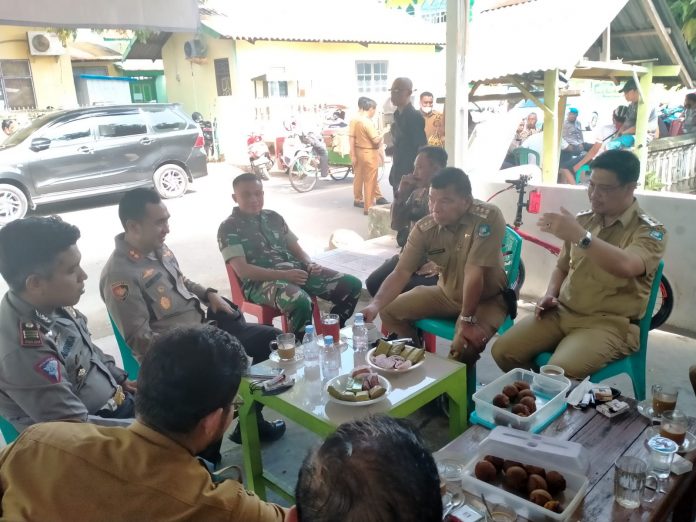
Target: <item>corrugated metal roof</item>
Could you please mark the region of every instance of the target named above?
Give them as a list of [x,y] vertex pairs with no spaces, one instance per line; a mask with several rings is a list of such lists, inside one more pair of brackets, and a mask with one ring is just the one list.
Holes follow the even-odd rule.
[[626,4],[628,0],[536,0],[523,3],[517,3],[499,8],[474,14],[470,27],[469,47],[467,54],[467,75],[471,81],[493,80],[504,77],[554,69],[571,70]]
[[209,0],[201,9],[201,24],[212,30],[224,38],[251,40],[299,41],[312,42],[339,42],[444,45],[446,39],[444,24],[431,24],[401,11],[387,8],[372,0],[353,0],[349,2],[342,0],[256,0],[243,9],[231,7],[231,2]]

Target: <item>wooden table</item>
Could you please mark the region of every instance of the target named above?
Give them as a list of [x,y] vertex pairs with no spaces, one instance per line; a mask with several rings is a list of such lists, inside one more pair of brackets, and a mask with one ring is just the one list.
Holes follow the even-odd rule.
[[[588,494],[569,520],[598,522],[615,521],[660,521],[668,519],[669,514],[673,514],[673,522],[693,521],[696,514],[696,467],[689,473],[678,476],[671,474],[666,489],[667,493],[658,493],[652,503],[643,502],[639,509],[629,510],[621,507],[614,500],[613,490],[614,476],[614,462],[622,455],[635,455],[647,461],[649,452],[645,444],[647,430],[650,426],[650,421],[638,413],[635,400],[622,398],[631,405],[630,411],[611,420],[599,414],[592,408],[582,411],[570,407],[540,434],[582,444],[588,452],[590,461]],[[439,451],[448,455],[456,454],[466,457],[475,453],[478,445],[488,434],[489,430],[480,426],[474,426]],[[693,433],[696,428],[696,418],[689,418],[689,431]],[[692,462],[696,461],[696,450],[684,456]]]
[[[324,388],[326,381],[334,375],[325,375],[319,367],[305,367],[302,361],[295,363],[276,363],[268,360],[253,366],[265,368],[280,366],[284,367],[287,375],[296,378],[296,385],[278,395],[264,395],[259,391],[251,391],[251,378],[243,378],[239,391],[245,403],[240,408],[239,417],[243,456],[248,487],[262,498],[266,499],[266,486],[293,503],[292,493],[283,489],[278,478],[263,470],[262,457],[256,415],[256,403],[263,404],[322,437],[326,437],[344,422],[374,414],[384,413],[399,418],[407,416],[442,394],[449,396],[450,436],[453,440],[467,428],[466,366],[458,362],[427,353],[424,365],[401,375],[383,374],[393,387],[385,400],[368,406],[356,407],[329,402]],[[349,326],[340,331],[346,346],[342,352],[340,369],[335,371],[335,375],[349,373],[355,366],[365,364],[365,355],[351,350],[352,332]]]

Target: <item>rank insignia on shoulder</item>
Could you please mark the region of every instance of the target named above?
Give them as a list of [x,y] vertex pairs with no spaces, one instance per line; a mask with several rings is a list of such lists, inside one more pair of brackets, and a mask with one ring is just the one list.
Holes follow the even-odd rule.
[[37,362],[34,366],[35,371],[40,375],[50,381],[51,383],[56,384],[62,380],[60,363],[56,357],[49,355]]
[[423,231],[426,231],[436,226],[437,224],[434,219],[430,216],[427,216],[417,223],[418,228]]
[[586,209],[588,210],[584,210],[577,213],[577,216],[581,216],[588,215],[593,213],[593,210],[591,209]]
[[662,231],[656,230],[651,230],[649,236],[658,241],[662,241],[664,237],[664,233]]
[[471,208],[470,213],[483,218],[487,218],[489,216],[490,212],[490,208],[481,204],[474,204]]
[[122,281],[123,282],[116,282],[111,285],[111,290],[113,295],[117,300],[121,301],[125,301],[129,294],[129,289],[128,284]]
[[20,346],[29,348],[34,347],[39,347],[44,345],[44,343],[41,332],[37,323],[30,321],[20,321],[19,326]]
[[491,235],[491,226],[485,223],[480,225],[479,224],[477,235],[482,238],[485,238]]
[[648,225],[652,227],[659,227],[663,226],[662,223],[661,223],[652,217],[644,213],[640,213],[638,218]]

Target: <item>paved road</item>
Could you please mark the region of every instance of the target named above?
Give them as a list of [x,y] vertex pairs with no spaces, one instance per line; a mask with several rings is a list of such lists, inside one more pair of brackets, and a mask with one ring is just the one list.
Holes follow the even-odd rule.
[[[171,232],[166,242],[176,255],[186,276],[204,285],[214,287],[229,296],[229,288],[225,271],[216,241],[217,229],[222,220],[230,214],[233,204],[231,197],[232,179],[242,171],[225,164],[209,164],[209,176],[196,180],[191,191],[181,198],[165,202],[171,214],[170,226]],[[367,218],[362,215],[362,210],[352,206],[352,175],[343,181],[321,180],[312,192],[300,194],[293,190],[284,174],[273,173],[271,180],[265,183],[266,207],[280,212],[301,240],[301,244],[310,254],[322,251],[327,247],[330,233],[339,228],[351,229],[367,239]],[[82,253],[82,265],[88,275],[85,294],[77,307],[88,316],[93,335],[97,338],[110,334],[105,308],[99,296],[99,275],[104,264],[113,249],[113,237],[123,230],[116,214],[120,194],[39,207],[37,214],[43,215],[56,214],[80,228],[82,235],[78,245]],[[392,194],[384,176],[382,182],[384,194]],[[0,294],[6,291],[5,281],[0,281]]]

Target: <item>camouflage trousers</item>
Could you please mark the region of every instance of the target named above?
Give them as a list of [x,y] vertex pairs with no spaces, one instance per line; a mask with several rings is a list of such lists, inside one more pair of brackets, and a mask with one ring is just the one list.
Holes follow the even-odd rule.
[[298,336],[303,335],[305,325],[311,322],[312,316],[312,297],[316,296],[329,301],[333,304],[330,313],[339,315],[341,328],[345,325],[346,320],[351,317],[358,301],[363,284],[356,277],[338,272],[318,265],[311,273],[303,286],[299,286],[289,282],[281,280],[254,282],[245,289],[246,298],[255,303],[271,306],[282,311],[288,319],[289,329]]

